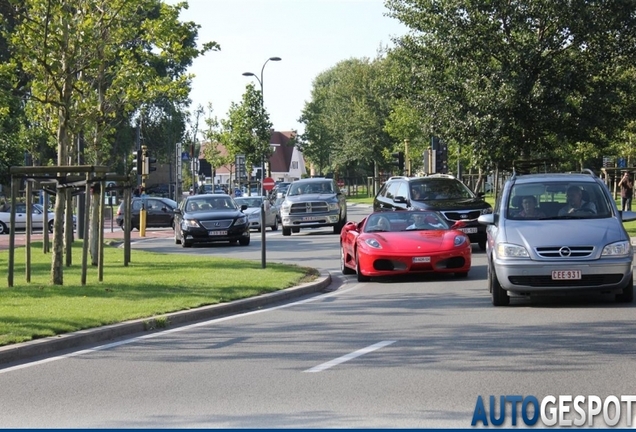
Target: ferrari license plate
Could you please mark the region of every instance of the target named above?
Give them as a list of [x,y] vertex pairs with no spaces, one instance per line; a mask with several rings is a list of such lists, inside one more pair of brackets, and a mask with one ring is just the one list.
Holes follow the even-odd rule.
[[430,263],[431,259],[430,257],[413,257],[412,262],[415,263]]
[[581,271],[579,270],[554,270],[556,271],[552,271],[552,279],[555,280],[580,280],[581,278]]
[[225,236],[227,235],[227,231],[209,231],[209,235],[212,236]]
[[467,234],[474,234],[478,231],[476,227],[473,227],[469,228],[460,228],[460,232],[461,231]]

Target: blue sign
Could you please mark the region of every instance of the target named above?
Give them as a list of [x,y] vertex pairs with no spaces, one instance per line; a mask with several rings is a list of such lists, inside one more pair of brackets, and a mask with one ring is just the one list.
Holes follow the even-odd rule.
[[620,168],[626,168],[627,166],[627,162],[626,158],[622,158],[622,157],[617,159],[617,167]]
[[189,152],[185,151],[183,151],[181,157],[182,161],[189,161],[190,159],[190,157]]

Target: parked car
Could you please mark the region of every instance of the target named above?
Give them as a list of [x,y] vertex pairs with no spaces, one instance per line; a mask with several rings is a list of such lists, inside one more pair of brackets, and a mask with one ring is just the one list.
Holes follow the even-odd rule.
[[614,293],[617,302],[633,302],[633,250],[630,238],[623,226],[623,222],[636,220],[636,212],[619,212],[608,188],[591,170],[580,173],[570,173],[514,175],[505,183],[495,213],[479,216],[479,222],[487,227],[488,288],[492,296],[493,306],[509,305],[510,294],[528,296],[552,294],[599,293]]
[[[133,197],[131,204],[131,229],[140,229],[140,212],[143,204],[145,204],[146,214],[146,228],[169,227],[174,228],[174,211],[177,207],[177,202],[169,198],[155,197],[147,197]],[[116,223],[122,229],[124,229],[124,203],[122,202],[118,208],[116,216]]]
[[248,217],[249,225],[250,229],[257,229],[260,233],[261,227],[261,206],[265,204],[265,216],[266,220],[265,222],[266,226],[271,228],[272,231],[278,231],[279,217],[278,208],[272,206],[269,200],[264,197],[236,197],[235,202],[240,206],[245,205],[248,207],[243,211]]
[[174,236],[175,244],[180,244],[184,249],[198,243],[207,243],[227,241],[231,244],[238,243],[243,246],[250,245],[250,233],[247,215],[243,212],[248,208],[244,203],[241,207],[228,194],[206,194],[189,196],[183,200],[175,211],[175,231]]
[[347,211],[345,195],[340,191],[334,179],[320,178],[309,178],[293,181],[289,187],[280,211],[282,223],[282,236],[289,236],[293,233],[298,233],[301,228],[333,227],[333,234],[339,234],[347,221]]
[[458,229],[465,223],[460,220],[451,226],[439,212],[414,210],[395,212],[374,212],[359,223],[349,222],[343,227],[340,240],[341,252],[341,270],[343,274],[356,273],[358,281],[363,282],[373,277],[389,276],[413,273],[452,273],[458,277],[466,277],[471,267],[472,250],[468,236]]
[[[33,204],[32,209],[32,228],[42,230],[45,225],[45,223],[51,233],[53,232],[54,218],[54,213],[50,212],[45,212],[43,207],[38,204]],[[15,222],[15,230],[25,230],[27,221],[26,203],[16,203]],[[8,234],[10,225],[11,205],[7,203],[0,208],[0,234]]]
[[423,177],[391,177],[381,188],[375,197],[373,205],[374,211],[412,210],[414,209],[439,211],[447,220],[450,225],[461,220],[466,224],[460,229],[468,235],[472,243],[478,243],[480,249],[485,250],[486,246],[486,228],[477,222],[479,215],[492,213],[492,206],[484,200],[483,193],[476,194],[462,182],[453,176],[442,174],[433,174]]

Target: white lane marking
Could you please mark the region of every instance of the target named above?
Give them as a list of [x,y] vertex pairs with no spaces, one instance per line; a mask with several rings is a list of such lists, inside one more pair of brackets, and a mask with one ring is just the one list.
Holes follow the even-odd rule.
[[363,355],[374,351],[395,343],[397,341],[382,341],[364,348],[340,357],[324,363],[304,371],[310,373],[323,371],[332,367],[348,361]]
[[175,333],[188,330],[199,327],[261,313],[287,308],[294,306],[313,302],[355,290],[363,284],[357,284],[352,287],[342,290],[338,290],[325,294],[291,303],[273,307],[251,311],[239,314],[210,320],[158,332],[120,341],[62,355],[56,356],[11,367],[0,369],[0,374],[14,371],[59,360],[96,352],[161,336],[165,334]]

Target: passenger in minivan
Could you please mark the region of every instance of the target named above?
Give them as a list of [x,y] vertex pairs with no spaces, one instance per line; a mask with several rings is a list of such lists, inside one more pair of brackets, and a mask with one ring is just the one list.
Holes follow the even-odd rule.
[[537,203],[536,198],[532,195],[527,196],[523,196],[522,203],[523,211],[519,212],[517,216],[523,218],[544,218],[546,217],[545,213],[541,212],[537,207]]
[[567,198],[567,205],[560,209],[558,216],[564,216],[570,214],[578,213],[597,214],[595,203],[583,200],[583,192],[581,188],[577,186],[570,186],[567,190],[566,194]]

